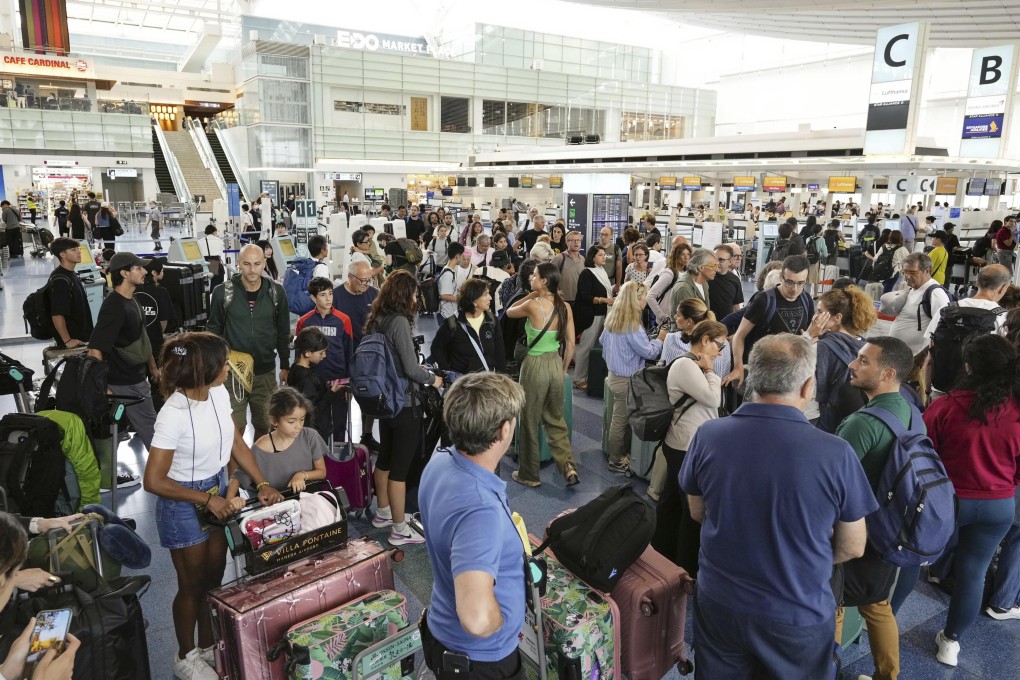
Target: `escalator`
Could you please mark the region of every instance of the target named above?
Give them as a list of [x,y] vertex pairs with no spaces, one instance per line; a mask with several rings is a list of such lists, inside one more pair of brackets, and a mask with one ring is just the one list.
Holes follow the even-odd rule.
[[161,193],[176,194],[172,178],[164,156],[155,130],[153,129],[152,133],[153,147],[153,155],[155,166],[155,173],[160,194]]
[[209,129],[206,135],[209,145],[216,159],[216,162],[225,183],[229,184],[231,183],[238,184],[237,180],[220,142],[216,129]]

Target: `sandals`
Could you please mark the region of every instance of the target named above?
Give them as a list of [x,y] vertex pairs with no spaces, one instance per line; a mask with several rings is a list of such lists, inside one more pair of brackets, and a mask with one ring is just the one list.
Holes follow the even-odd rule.
[[575,381],[574,380],[573,385],[576,389],[583,391],[587,391],[588,386],[587,382]]
[[564,475],[566,482],[566,487],[572,487],[578,485],[580,481],[576,468],[573,464],[568,463],[564,467]]
[[525,486],[532,488],[539,487],[542,483],[539,481],[532,481],[523,479],[519,477],[519,471],[513,471],[511,476],[514,481]]

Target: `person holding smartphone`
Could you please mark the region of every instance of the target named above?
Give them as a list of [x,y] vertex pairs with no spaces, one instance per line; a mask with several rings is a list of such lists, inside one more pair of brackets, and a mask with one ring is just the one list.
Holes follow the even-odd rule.
[[[0,665],[0,676],[5,680],[14,680],[29,676],[33,680],[72,680],[75,656],[80,644],[79,640],[72,634],[67,634],[62,645],[56,645],[37,656],[39,650],[32,651],[32,640],[37,622],[34,616],[19,636],[14,640],[6,657]],[[28,541],[26,534],[18,519],[8,513],[0,512],[0,606],[7,604],[12,598],[21,566],[27,557]],[[30,674],[25,671],[31,655],[36,665]]]
[[210,513],[221,519],[244,507],[241,499],[227,492],[227,467],[243,469],[255,483],[259,500],[266,506],[282,501],[282,495],[267,482],[231,417],[230,397],[226,388],[228,346],[220,336],[205,332],[179,334],[165,344],[159,361],[163,369],[160,385],[166,401],[158,416],[144,476],[144,488],[157,496],[156,521],[161,545],[170,550],[179,588],[173,603],[173,619],[179,650],[174,666],[174,675],[181,680],[216,680],[212,656],[213,636],[206,594],[222,583],[226,560],[227,543],[224,532],[206,523],[203,518]]

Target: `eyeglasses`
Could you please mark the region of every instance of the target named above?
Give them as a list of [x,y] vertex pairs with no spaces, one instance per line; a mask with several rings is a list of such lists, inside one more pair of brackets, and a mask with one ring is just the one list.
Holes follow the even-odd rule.
[[369,285],[373,282],[371,278],[358,278],[353,274],[349,274],[349,277],[359,282],[364,285]]
[[802,288],[807,285],[807,281],[792,281],[787,279],[783,279],[783,284],[791,288]]
[[729,262],[729,261],[734,258],[730,257],[732,258],[719,258],[718,261],[720,263]]
[[726,340],[720,341],[716,339],[713,339],[714,344],[717,346],[720,351],[721,351],[725,348],[726,344]]
[[706,264],[702,265],[702,267],[712,269],[718,269],[719,267],[718,261],[717,263]]
[[909,270],[905,269],[901,269],[901,273],[906,276],[907,275],[913,275],[921,273],[921,269]]

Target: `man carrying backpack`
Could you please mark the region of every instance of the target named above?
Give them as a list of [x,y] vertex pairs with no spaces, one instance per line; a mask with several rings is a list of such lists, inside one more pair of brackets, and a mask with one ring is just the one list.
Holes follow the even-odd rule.
[[964,340],[976,333],[997,333],[1005,322],[1007,311],[998,304],[1009,287],[1012,278],[1008,269],[1000,264],[986,265],[979,271],[977,279],[978,292],[972,297],[953,302],[934,313],[929,329],[930,343],[929,347],[932,400],[949,391],[963,371],[961,348]]
[[50,251],[58,260],[58,266],[51,274],[46,286],[45,298],[47,307],[50,314],[54,332],[54,339],[58,347],[68,349],[87,344],[93,329],[92,315],[83,284],[74,269],[81,261],[81,250],[79,242],[69,238],[62,237],[54,240],[50,246]]
[[744,379],[744,366],[755,343],[765,336],[780,333],[801,334],[807,330],[814,314],[814,304],[806,290],[810,263],[804,255],[786,257],[784,261],[779,286],[761,292],[751,299],[732,339],[733,370],[723,379],[723,386],[732,383],[738,388]]
[[[264,251],[256,244],[247,244],[238,254],[239,272],[212,291],[207,330],[224,338],[234,353],[242,353],[237,359],[252,367],[251,390],[245,384],[233,384],[230,393],[233,420],[242,433],[247,427],[247,408],[251,406],[252,422],[257,438],[268,433],[269,427],[267,409],[270,397],[277,387],[275,372],[277,357],[280,365],[280,382],[285,383],[290,363],[290,319],[286,293],[281,285],[262,275],[266,263]],[[243,382],[235,374],[227,382]]]
[[907,382],[917,382],[919,394],[924,398],[926,392],[927,378],[924,369],[928,354],[928,337],[931,321],[940,310],[951,302],[948,293],[932,277],[932,262],[928,255],[921,253],[912,253],[903,259],[901,266],[901,273],[908,286],[907,291],[899,291],[890,295],[903,298],[890,329],[889,335],[900,339],[910,347],[915,359],[915,368]]
[[[840,641],[844,606],[858,606],[861,615],[867,623],[869,640],[876,668],[873,678],[883,680],[895,679],[900,671],[898,630],[889,599],[896,573],[896,567],[883,562],[869,544],[863,557],[843,564],[843,597],[837,603],[836,626],[836,640]],[[913,414],[917,414],[915,426],[923,432],[925,428],[916,410],[900,393],[900,384],[913,368],[913,356],[906,344],[896,338],[883,336],[869,338],[850,364],[850,384],[863,390],[868,398],[867,409],[883,409],[898,419],[905,428],[910,428]],[[850,444],[859,458],[872,489],[876,488],[888,462],[896,438],[893,432],[877,418],[862,411],[847,416],[835,433]]]
[[289,310],[295,314],[302,316],[312,311],[315,306],[311,301],[308,295],[308,284],[315,278],[324,278],[329,280],[329,268],[326,262],[328,255],[327,241],[324,236],[316,235],[309,239],[307,245],[309,256],[296,258],[290,262],[284,274],[283,281],[283,286],[287,296]]

